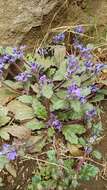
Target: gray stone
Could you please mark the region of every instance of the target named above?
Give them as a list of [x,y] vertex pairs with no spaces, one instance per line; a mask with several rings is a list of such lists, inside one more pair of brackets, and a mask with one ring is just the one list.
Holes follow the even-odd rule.
[[0,44],[5,46],[10,45],[15,45],[19,44],[22,40],[24,36],[27,32],[31,30],[32,27],[40,26],[42,21],[43,16],[48,14],[55,6],[57,4],[58,0],[16,0],[0,0]]
[[[0,0],[0,45],[7,46],[9,45],[12,46],[23,44],[27,45],[28,48],[29,46],[29,50],[31,50],[40,45],[45,35],[51,28],[59,26],[67,26],[81,24],[85,24],[89,25],[93,23],[93,28],[91,31],[91,26],[90,28],[91,32],[93,30],[94,32],[95,40],[97,41],[107,35],[106,34],[107,28],[106,30],[107,22],[107,0],[51,0]],[[97,31],[95,27],[95,26],[97,26]]]

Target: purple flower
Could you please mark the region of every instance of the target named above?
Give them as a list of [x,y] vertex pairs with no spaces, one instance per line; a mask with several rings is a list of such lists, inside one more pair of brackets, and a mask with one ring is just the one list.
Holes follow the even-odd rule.
[[94,65],[92,61],[87,61],[86,63],[85,61],[85,66],[87,70],[92,71],[94,70]]
[[83,47],[83,44],[79,44],[78,40],[77,42],[76,40],[73,44],[73,46],[75,49],[79,49],[81,51]]
[[83,26],[78,26],[76,27],[75,27],[74,31],[77,33],[84,33],[84,29]]
[[51,83],[51,79],[50,81],[46,76],[47,75],[42,75],[41,77],[40,75],[39,82],[42,87],[43,85]]
[[85,96],[81,96],[79,99],[82,105],[83,104],[87,102],[85,101],[87,101]]
[[68,58],[68,63],[69,67],[73,67],[73,66],[77,65],[78,62],[76,57],[74,55],[70,55]]
[[92,151],[92,147],[90,147],[86,146],[85,148],[85,152],[86,154],[90,154]]
[[54,127],[54,128],[59,130],[60,131],[62,127],[62,123],[56,118],[58,117],[53,114],[51,114],[50,118],[47,124],[47,126],[51,126]]
[[98,63],[100,64],[96,64],[95,67],[95,73],[97,74],[103,70],[105,66],[103,63]]
[[90,120],[91,119],[96,116],[96,109],[94,107],[92,110],[86,111],[86,119]]
[[82,58],[86,59],[87,61],[93,58],[93,56],[91,52],[91,48],[83,47],[82,49],[81,47],[80,53]]
[[74,55],[70,55],[68,58],[68,63],[67,70],[67,74],[68,78],[70,75],[75,73],[79,67],[78,64],[78,62],[75,56]]
[[16,48],[13,48],[13,52],[12,55],[15,59],[19,59],[23,58],[23,48],[18,48],[20,49]]
[[13,58],[12,55],[6,54],[3,56],[4,63],[6,63],[11,62],[9,61]]
[[75,98],[79,99],[81,96],[81,91],[79,87],[75,84],[72,84],[72,85],[68,87],[68,94],[71,98]]
[[54,43],[58,43],[62,41],[64,41],[65,37],[65,34],[63,33],[61,33],[53,37],[53,41]]
[[56,129],[60,130],[62,127],[62,126],[61,122],[57,119],[56,119],[52,122],[52,126]]
[[15,160],[17,155],[16,151],[14,150],[12,151],[7,154],[7,158],[10,160]]
[[100,89],[95,85],[91,85],[90,89],[91,87],[91,90],[92,93],[98,92],[96,91]]
[[2,152],[1,150],[0,155],[6,155],[7,159],[11,160],[15,160],[17,156],[17,154],[15,148],[8,144],[4,144],[2,148]]
[[37,70],[38,66],[38,64],[34,62],[30,62],[32,63],[30,64],[32,72],[35,72]]
[[31,74],[27,72],[22,72],[24,73],[21,73],[14,78],[18,81],[25,82],[26,82],[30,79],[28,78],[31,78]]
[[4,63],[0,63],[0,70],[2,70],[3,69],[5,64]]
[[40,84],[43,85],[47,83],[47,79],[46,75],[42,75],[39,79]]

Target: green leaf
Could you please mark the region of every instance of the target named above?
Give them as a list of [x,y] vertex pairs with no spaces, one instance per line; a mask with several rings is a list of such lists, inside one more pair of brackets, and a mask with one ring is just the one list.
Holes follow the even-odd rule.
[[52,106],[52,110],[56,110],[65,108],[67,103],[65,100],[58,99],[57,97],[53,97],[52,99],[52,103],[53,105]]
[[73,125],[65,125],[63,128],[63,130],[67,131],[68,129],[69,132],[81,135],[81,134],[85,133],[86,130],[83,125],[75,124],[71,124]]
[[82,168],[80,172],[80,177],[78,177],[82,180],[86,180],[89,181],[90,179],[90,178],[94,177],[98,174],[99,170],[99,168],[93,165],[89,164],[86,163],[86,164],[82,166]]
[[54,149],[47,151],[47,154],[49,161],[53,162],[51,161],[56,161],[56,153]]
[[102,157],[101,151],[100,153],[98,150],[94,150],[92,153],[92,156],[95,158],[100,160]]
[[47,118],[47,113],[46,108],[42,105],[40,101],[39,101],[35,98],[34,100],[33,98],[32,108],[33,106],[34,113],[38,118],[45,119]]
[[12,112],[15,116],[15,119],[18,120],[22,121],[34,118],[35,116],[33,112],[33,111],[32,107],[29,106],[17,100],[14,100],[10,102],[7,106],[8,110]]
[[85,88],[82,88],[81,94],[82,96],[86,96],[90,94],[91,92],[90,88],[86,87],[83,87]]
[[75,136],[75,133],[70,132],[67,130],[68,131],[64,131],[63,133],[65,137],[65,139],[71,143],[72,144],[78,144],[78,138],[76,134]]
[[94,107],[92,104],[87,102],[88,103],[83,104],[83,106],[82,107],[84,112],[88,111],[93,109]]
[[0,127],[6,124],[10,121],[11,118],[7,116],[8,112],[8,109],[6,107],[0,106]]
[[107,95],[107,89],[102,89],[98,90],[98,93],[100,94]]
[[73,108],[75,112],[82,112],[81,105],[80,101],[76,100],[72,100],[74,101],[70,101],[71,108]]
[[85,146],[86,144],[86,142],[84,138],[82,137],[80,137],[79,140],[79,144],[82,144],[80,145]]
[[44,85],[43,84],[42,91],[42,95],[47,98],[50,99],[51,98],[53,94],[53,90],[52,85],[48,85],[50,84],[46,85],[48,84]]
[[[17,82],[9,80],[6,80],[3,82],[11,88],[16,89],[22,89],[23,88],[23,84],[21,82]],[[14,91],[13,90],[13,92],[14,92]]]
[[[76,75],[73,75],[73,79],[78,86],[82,85],[81,84],[81,77]],[[71,81],[69,79],[69,81],[71,85]]]
[[101,122],[95,124],[93,124],[92,129],[94,134],[98,135],[103,131],[103,127]]
[[8,88],[1,87],[0,90],[0,105],[4,105],[5,104],[9,101],[17,96],[18,95],[13,92],[7,89]]
[[52,128],[48,128],[48,137],[53,137],[55,133],[55,129],[51,127]]
[[98,102],[102,100],[104,100],[104,95],[102,94],[97,94],[93,99],[92,97],[91,102]]
[[28,95],[22,95],[21,97],[20,95],[17,99],[23,103],[28,104],[32,104],[32,100],[33,100],[32,96]]
[[28,122],[27,121],[26,127],[32,130],[38,130],[44,128],[45,128],[45,124],[41,121],[36,120],[38,119],[34,119],[32,120]]
[[53,78],[54,81],[60,81],[64,79],[65,79],[66,67],[66,59],[65,61],[61,63],[59,68],[56,72]]
[[7,156],[0,156],[0,172],[2,170],[9,161],[8,160],[6,157]]
[[0,129],[0,137],[5,140],[9,140],[10,139],[10,135],[5,131],[2,130],[4,129]]
[[71,143],[72,144],[78,144],[79,140],[78,142],[78,138],[76,134],[82,134],[86,131],[84,127],[85,126],[79,125],[75,125],[77,124],[73,125],[70,125],[64,126],[62,132],[65,137],[65,139]]

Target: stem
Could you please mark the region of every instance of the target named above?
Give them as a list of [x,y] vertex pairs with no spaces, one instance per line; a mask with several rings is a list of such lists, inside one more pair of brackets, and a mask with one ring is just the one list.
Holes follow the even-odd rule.
[[62,86],[65,82],[66,81],[61,81],[54,89],[55,91]]
[[[25,158],[29,160],[29,159],[39,161],[43,163],[49,164],[52,165],[63,168],[64,169],[68,170],[68,168],[67,168],[62,165],[55,163],[44,160],[37,158],[29,156],[25,156]],[[26,160],[25,159],[25,161],[26,161]]]

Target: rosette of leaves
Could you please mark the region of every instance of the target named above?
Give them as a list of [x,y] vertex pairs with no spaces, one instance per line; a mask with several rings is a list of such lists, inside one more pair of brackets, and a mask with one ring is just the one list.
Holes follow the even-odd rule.
[[[65,160],[66,157],[72,155],[75,157],[74,149],[79,152],[82,156],[87,158],[90,154],[85,149],[91,147],[96,142],[92,141],[91,135],[96,140],[100,136],[101,126],[98,128],[97,122],[96,118],[100,120],[99,115],[100,109],[95,106],[95,102],[101,101],[106,93],[106,90],[102,89],[101,80],[98,80],[104,67],[105,67],[103,63],[98,63],[89,47],[77,43],[79,41],[74,42],[74,53],[70,54],[67,52],[64,45],[60,46],[59,45],[53,46],[54,52],[52,56],[48,56],[47,49],[42,49],[33,56],[31,54],[24,56],[15,50],[7,54],[11,55],[12,61],[16,63],[16,57],[23,62],[23,69],[13,78],[9,80],[8,76],[2,76],[1,84],[2,84],[11,91],[17,94],[11,101],[6,102],[5,106],[8,111],[13,114],[12,118],[12,125],[7,127],[17,128],[15,124],[26,127],[26,129],[30,130],[30,135],[34,136],[38,139],[39,143],[37,152],[42,151],[44,146],[46,148],[47,143],[53,147],[53,143],[57,138],[56,142],[57,146],[60,138],[64,147],[64,159],[62,158],[62,154],[54,151],[54,150],[47,151],[47,161],[42,161],[42,166],[38,169],[40,170],[34,178],[33,177],[34,188],[40,189],[42,185],[45,189],[50,189],[53,185],[53,189],[57,188],[61,189],[63,187],[66,189],[74,187],[78,184],[78,177],[80,172],[80,179],[83,179],[86,174],[88,180],[90,176],[95,177],[99,170],[90,164],[88,165],[85,159],[83,159],[83,163],[79,167],[79,172],[75,169],[79,162],[77,158],[71,160],[67,159]],[[3,109],[0,114],[6,122],[0,125],[5,128],[10,119]],[[2,64],[6,66],[7,62],[4,61],[4,51],[1,55],[4,62]],[[63,168],[64,170],[57,170],[58,166]],[[1,74],[6,69],[1,67]],[[9,130],[6,132],[12,135],[12,131]],[[71,171],[69,171],[69,164],[71,167]],[[59,35],[57,39],[61,39]],[[15,137],[19,138],[19,134]],[[38,138],[40,134],[42,138]],[[42,144],[41,139],[44,138]],[[91,174],[92,170],[96,170]],[[44,168],[43,162],[46,166]],[[62,181],[58,180],[62,178]],[[15,87],[14,83],[17,84]],[[36,148],[35,141],[34,143]],[[18,68],[18,61],[17,66]]]

